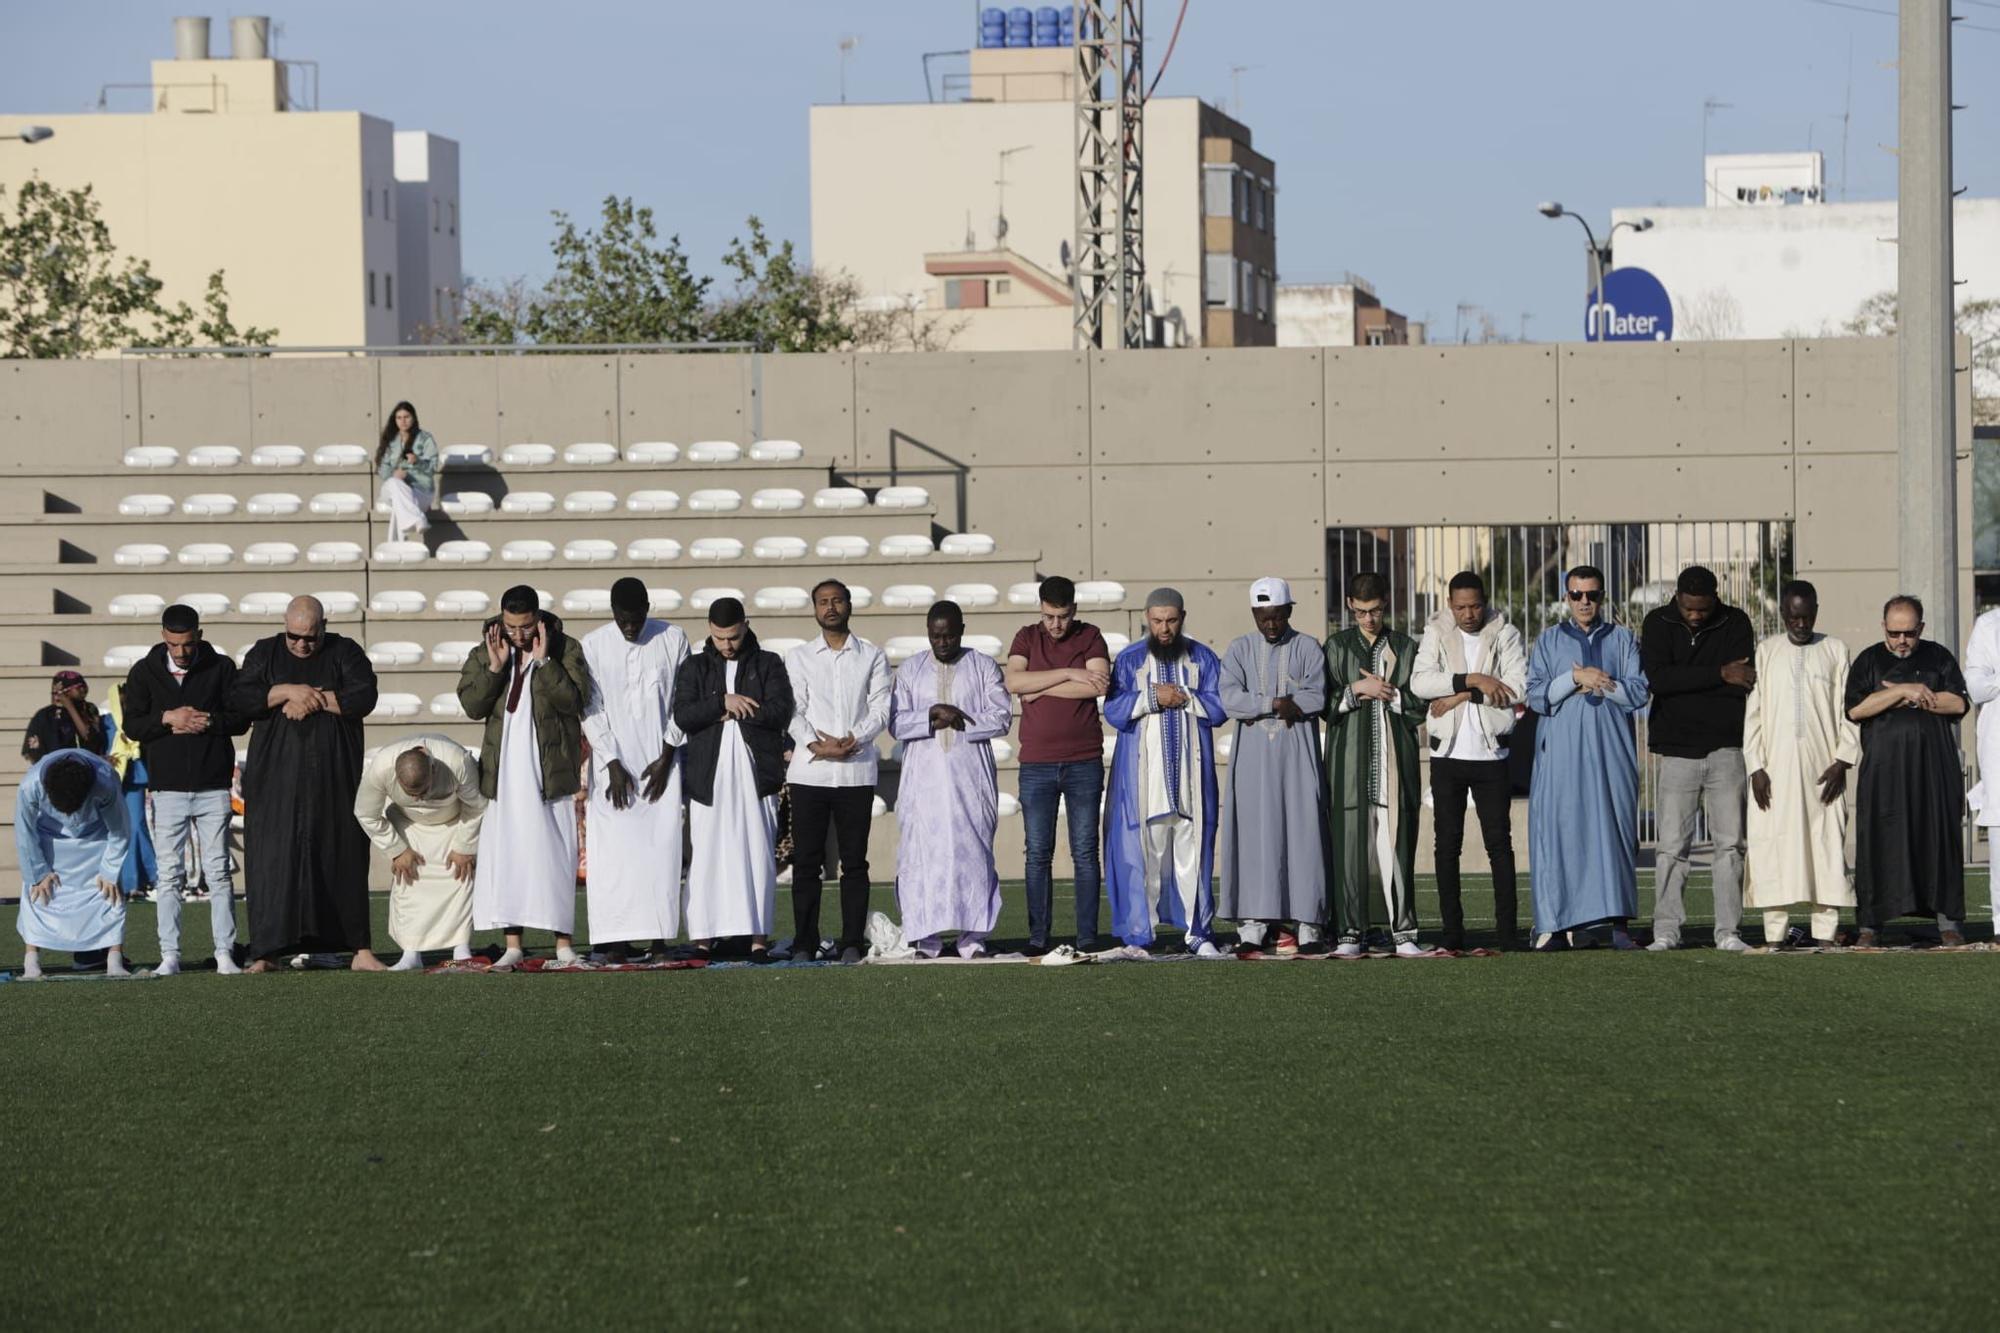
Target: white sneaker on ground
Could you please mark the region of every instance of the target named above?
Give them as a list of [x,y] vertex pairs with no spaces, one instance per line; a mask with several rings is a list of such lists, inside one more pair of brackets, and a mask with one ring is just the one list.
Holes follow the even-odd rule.
[[492,965],[491,970],[511,972],[516,969],[525,957],[523,950],[515,948],[506,950]]
[[401,958],[387,970],[394,972],[400,972],[420,970],[423,966],[421,953],[413,948],[405,951]]
[[1395,956],[1407,958],[1423,957],[1429,952],[1415,941],[1404,941],[1397,944],[1395,950]]
[[179,954],[163,954],[160,962],[153,970],[153,976],[158,977],[166,977],[179,975],[182,971]]
[[1334,955],[1339,958],[1352,959],[1363,957],[1363,945],[1357,940],[1347,940],[1341,942],[1334,951]]
[[1678,948],[1678,941],[1666,940],[1656,938],[1646,946],[1647,951],[1656,952],[1670,951]]
[[1199,959],[1214,959],[1234,956],[1217,947],[1214,940],[1201,940],[1193,952],[1194,956]]
[[214,958],[218,975],[238,975],[242,974],[242,969],[235,961],[231,951],[219,951],[214,954]]
[[1750,947],[1740,936],[1732,935],[1721,938],[1716,942],[1715,947],[1718,951],[1737,953],[1747,952]]

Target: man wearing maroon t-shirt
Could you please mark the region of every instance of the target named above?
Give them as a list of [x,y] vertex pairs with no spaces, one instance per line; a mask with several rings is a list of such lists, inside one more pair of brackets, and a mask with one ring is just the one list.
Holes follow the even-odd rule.
[[1024,818],[1030,938],[1025,952],[1033,956],[1047,953],[1051,914],[1053,853],[1058,804],[1068,805],[1068,830],[1075,876],[1076,946],[1081,952],[1096,949],[1101,880],[1098,824],[1104,778],[1102,729],[1098,701],[1108,690],[1110,675],[1109,649],[1097,628],[1076,619],[1076,591],[1072,580],[1056,575],[1040,583],[1040,622],[1023,627],[1014,638],[1004,669],[1006,689],[1022,698],[1018,779],[1019,797]]

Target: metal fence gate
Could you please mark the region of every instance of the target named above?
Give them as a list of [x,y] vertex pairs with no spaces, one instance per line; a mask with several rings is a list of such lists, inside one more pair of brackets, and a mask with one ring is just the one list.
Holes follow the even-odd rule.
[[[1636,632],[1647,613],[1671,599],[1680,570],[1698,563],[1716,573],[1723,601],[1747,612],[1759,638],[1782,629],[1778,611],[1779,589],[1793,574],[1794,548],[1791,520],[1695,522],[1420,526],[1328,529],[1327,537],[1329,619],[1347,626],[1344,591],[1350,577],[1371,570],[1388,576],[1394,619],[1416,637],[1430,618],[1446,606],[1449,579],[1465,569],[1481,574],[1489,590],[1489,604],[1504,613],[1529,642],[1565,615],[1564,580],[1567,569],[1588,563],[1605,571],[1610,616]],[[1646,712],[1637,719],[1641,774],[1638,815],[1640,844],[1651,846],[1657,833],[1653,797],[1657,760],[1646,749]]]

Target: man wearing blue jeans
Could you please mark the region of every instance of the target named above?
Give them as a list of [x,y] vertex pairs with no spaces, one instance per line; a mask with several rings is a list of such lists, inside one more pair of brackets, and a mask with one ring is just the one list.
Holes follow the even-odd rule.
[[191,829],[196,840],[210,902],[213,953],[218,973],[239,973],[234,956],[236,929],[228,848],[235,737],[248,727],[225,710],[236,671],[235,663],[203,641],[197,611],[178,603],[163,612],[160,644],[133,666],[124,687],[122,721],[126,734],[140,745],[152,794],[152,834],[158,861],[156,915],[162,957],[156,975],[171,976],[181,972],[179,918],[185,882],[186,843]]
[[1029,939],[1025,952],[1033,956],[1046,953],[1051,922],[1055,831],[1059,803],[1067,803],[1075,892],[1077,949],[1096,949],[1101,879],[1098,826],[1103,783],[1103,732],[1097,701],[1107,692],[1110,676],[1110,652],[1099,630],[1076,619],[1076,591],[1072,580],[1056,575],[1040,583],[1040,621],[1022,628],[1016,635],[1005,664],[1006,689],[1023,700],[1017,783],[1025,827]]

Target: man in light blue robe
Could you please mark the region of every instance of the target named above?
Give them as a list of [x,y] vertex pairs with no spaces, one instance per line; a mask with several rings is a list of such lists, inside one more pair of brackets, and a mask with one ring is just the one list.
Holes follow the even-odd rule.
[[30,768],[17,789],[15,833],[23,885],[16,927],[25,944],[24,979],[41,978],[40,950],[53,949],[70,953],[106,949],[106,975],[121,977],[130,975],[121,956],[126,910],[118,879],[129,848],[129,823],[119,777],[110,763],[93,754],[71,748],[48,755]]
[[1638,773],[1633,716],[1650,698],[1634,634],[1604,619],[1605,580],[1598,568],[1580,565],[1565,578],[1570,619],[1541,633],[1528,663],[1527,702],[1539,718],[1536,734],[1529,822],[1535,949],[1561,948],[1564,934],[1570,947],[1593,947],[1590,925],[1610,921],[1614,948],[1635,949],[1625,924],[1637,912],[1636,823]]
[[1184,600],[1176,590],[1161,587],[1147,597],[1147,637],[1118,654],[1104,712],[1117,734],[1104,817],[1104,871],[1114,930],[1125,946],[1143,950],[1152,943],[1158,924],[1182,929],[1189,949],[1202,957],[1224,957],[1211,938],[1215,899],[1211,883],[1217,816],[1217,788],[1211,731],[1226,720],[1220,696],[1221,664],[1213,650],[1184,636]]

